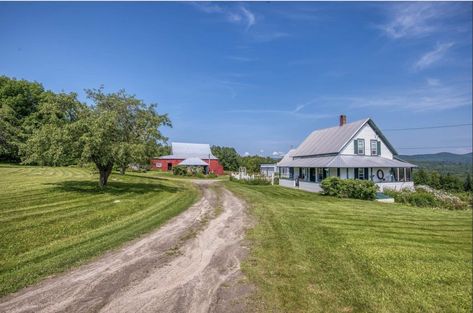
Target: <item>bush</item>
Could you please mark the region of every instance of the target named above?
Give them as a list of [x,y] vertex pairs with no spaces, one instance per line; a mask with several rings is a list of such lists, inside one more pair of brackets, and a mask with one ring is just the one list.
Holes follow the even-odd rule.
[[337,177],[330,177],[323,180],[321,184],[323,190],[323,194],[337,197],[342,198],[349,198],[367,200],[374,200],[376,196],[377,189],[378,187],[372,181],[364,180],[345,179],[341,179]]
[[470,205],[468,201],[465,201],[461,198],[444,191],[436,190],[426,186],[418,186],[415,191],[407,190],[398,191],[392,190],[384,190],[384,193],[394,198],[396,202],[407,204],[419,207],[425,207],[442,208],[452,210],[459,210],[468,209]]
[[171,170],[173,170],[173,174],[175,175],[182,176],[186,176],[187,174],[187,169],[185,167],[181,166],[176,166]]

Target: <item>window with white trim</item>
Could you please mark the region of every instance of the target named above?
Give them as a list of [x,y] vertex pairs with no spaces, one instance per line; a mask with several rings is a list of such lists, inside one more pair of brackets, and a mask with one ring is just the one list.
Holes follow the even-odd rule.
[[378,155],[378,141],[376,140],[371,140],[370,143],[370,147],[371,155],[373,155],[371,156]]
[[364,155],[365,153],[365,140],[363,139],[358,139],[357,142],[358,140],[357,149],[357,154],[360,155]]

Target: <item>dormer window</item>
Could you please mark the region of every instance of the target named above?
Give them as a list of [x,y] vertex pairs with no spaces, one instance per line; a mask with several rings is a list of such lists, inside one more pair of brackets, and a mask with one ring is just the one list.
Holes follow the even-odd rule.
[[370,141],[371,147],[371,155],[373,156],[378,155],[378,149],[377,149],[378,147],[377,140],[372,140]]
[[364,139],[355,139],[354,144],[354,153],[360,155],[364,155],[365,153],[365,143]]
[[371,140],[370,143],[370,148],[371,154],[372,156],[376,156],[381,155],[381,142],[377,140]]

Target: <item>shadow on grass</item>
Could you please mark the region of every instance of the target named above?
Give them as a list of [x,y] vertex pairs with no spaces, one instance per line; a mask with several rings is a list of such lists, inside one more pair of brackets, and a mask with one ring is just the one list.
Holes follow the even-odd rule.
[[72,192],[87,194],[108,194],[117,195],[125,193],[144,194],[160,192],[166,192],[175,193],[180,191],[182,189],[161,184],[148,184],[144,183],[122,182],[109,182],[105,187],[101,188],[99,187],[97,182],[93,181],[65,181],[63,182],[47,184],[54,186],[51,191]]

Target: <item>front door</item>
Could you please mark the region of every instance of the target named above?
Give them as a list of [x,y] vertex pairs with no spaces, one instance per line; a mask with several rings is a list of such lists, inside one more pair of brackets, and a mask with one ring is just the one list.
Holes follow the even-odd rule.
[[170,171],[172,170],[172,164],[170,161],[167,165],[167,170]]

